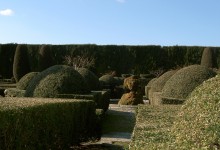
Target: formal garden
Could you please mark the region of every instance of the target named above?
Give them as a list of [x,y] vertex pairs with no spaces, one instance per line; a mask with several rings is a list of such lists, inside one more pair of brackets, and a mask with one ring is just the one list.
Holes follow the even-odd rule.
[[219,47],[173,46],[168,47],[154,46],[120,46],[108,45],[104,46],[90,45],[37,45],[15,44],[0,44],[0,149],[4,150],[45,149],[104,149],[120,150],[127,149],[135,150],[170,149],[178,150],[199,149],[210,149],[216,150],[220,149],[220,79],[218,67],[220,60]]

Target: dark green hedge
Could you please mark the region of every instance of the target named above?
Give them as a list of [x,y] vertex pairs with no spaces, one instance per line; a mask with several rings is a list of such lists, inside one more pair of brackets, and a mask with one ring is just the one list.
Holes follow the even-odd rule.
[[[80,55],[84,55],[95,58],[95,65],[92,71],[96,73],[104,73],[112,71],[116,71],[118,74],[125,73],[131,73],[135,74],[146,73],[153,70],[162,69],[166,70],[168,69],[186,66],[193,64],[200,64],[203,50],[204,50],[204,47],[194,46],[164,46],[164,47],[152,45],[144,46],[108,45],[89,45],[49,45],[51,49],[52,60],[51,60],[53,64],[64,64],[64,55],[71,55],[75,56]],[[5,78],[12,78],[12,68],[14,53],[17,44],[2,44],[0,47],[0,74]],[[39,50],[42,45],[28,45],[29,60],[30,64],[31,71],[39,71],[38,67],[39,55]],[[220,56],[219,54],[220,48],[216,48],[216,53],[218,64],[220,64]]]
[[87,101],[79,100],[81,101],[75,100],[48,99],[14,98],[5,98],[0,101],[0,149],[15,149],[19,150],[28,149],[36,150],[43,149],[68,149],[75,144],[77,144],[80,142],[89,140],[95,135],[94,130],[96,122],[95,111],[95,106],[94,102],[86,100]]

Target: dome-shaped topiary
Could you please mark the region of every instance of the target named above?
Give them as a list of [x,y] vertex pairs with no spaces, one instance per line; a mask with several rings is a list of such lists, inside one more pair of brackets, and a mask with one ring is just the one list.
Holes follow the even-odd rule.
[[51,67],[53,63],[51,62],[53,62],[52,58],[51,49],[49,45],[42,45],[39,51],[39,58],[38,63],[39,71],[42,71],[50,67],[50,65]]
[[218,68],[217,63],[217,59],[216,57],[214,48],[206,47],[208,48],[205,48],[203,52],[201,61],[201,65],[205,66],[209,68]]
[[92,90],[98,90],[100,89],[100,85],[99,78],[92,72],[88,69],[84,68],[78,68],[77,70],[81,75],[87,83],[89,88]]
[[154,92],[161,92],[165,84],[176,72],[176,70],[170,70],[172,71],[168,71],[163,74],[154,81],[151,86],[151,90]]
[[29,72],[30,72],[30,68],[28,58],[28,52],[27,54],[28,49],[26,45],[19,45],[16,47],[15,56],[14,54],[13,70],[13,75],[14,77],[16,82],[18,82],[20,79],[22,77]]
[[204,81],[216,75],[216,73],[210,69],[209,69],[206,67],[199,65],[190,65],[192,66],[185,67],[176,72],[166,83],[163,88],[162,93],[162,99],[166,100],[168,103],[168,101],[172,102],[176,101],[179,102],[183,102],[192,91],[199,85]]
[[220,104],[220,77],[218,74],[217,76],[208,80],[204,82],[193,91],[190,95],[185,104],[184,104],[176,118],[176,120],[173,125],[171,129],[171,133],[175,136],[175,142],[172,142],[176,149],[215,149],[219,149],[220,143]]
[[29,73],[28,73],[22,77],[16,85],[17,85],[17,89],[23,90],[27,90],[26,89],[29,83],[39,72],[31,72]]
[[107,86],[114,87],[117,83],[117,82],[112,75],[107,75],[109,74],[105,75],[104,75],[99,78],[99,80],[101,84],[103,87]]
[[56,97],[58,93],[59,94],[85,94],[90,92],[86,83],[82,76],[72,67],[67,66],[63,65],[55,65],[45,70],[34,77],[29,84],[26,90],[25,96],[30,97]]

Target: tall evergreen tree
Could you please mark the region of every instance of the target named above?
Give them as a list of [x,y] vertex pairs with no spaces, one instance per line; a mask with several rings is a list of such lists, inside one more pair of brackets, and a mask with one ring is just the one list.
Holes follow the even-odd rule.
[[48,45],[42,45],[39,51],[39,58],[38,63],[39,71],[42,71],[48,68],[53,65],[52,55],[51,52],[51,47]]
[[216,55],[215,50],[214,48],[208,47],[206,48],[205,48],[203,52],[201,61],[201,65],[205,66],[209,68],[218,68]]
[[20,79],[22,77],[26,74],[30,72],[30,68],[28,59],[28,55],[27,50],[28,50],[26,45],[17,45],[14,57],[13,68],[13,75],[15,79],[15,80],[17,83]]

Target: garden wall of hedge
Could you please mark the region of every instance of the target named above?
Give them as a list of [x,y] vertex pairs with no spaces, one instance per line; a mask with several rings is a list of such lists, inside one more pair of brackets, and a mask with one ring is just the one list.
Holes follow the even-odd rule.
[[[204,47],[192,46],[165,46],[163,47],[155,45],[141,46],[112,45],[89,45],[49,45],[51,49],[52,60],[52,64],[63,64],[64,60],[64,56],[69,55],[86,55],[90,57],[94,57],[95,61],[95,66],[96,72],[100,73],[104,73],[110,71],[116,71],[120,74],[121,73],[136,73],[134,74],[146,73],[149,71],[156,70],[160,68],[167,69],[175,68],[179,66],[181,67],[192,64],[199,64],[201,60],[202,54]],[[12,70],[14,54],[17,44],[0,44],[0,74],[5,78],[12,78]],[[29,60],[31,71],[39,71],[38,63],[39,57],[39,50],[42,45],[27,45],[28,49]],[[216,52],[218,63],[220,65],[220,57],[219,53],[220,49],[218,46]]]
[[95,105],[93,101],[85,100],[75,100],[53,99],[23,98],[2,98],[0,102],[0,149],[15,149],[19,150],[26,149],[68,149],[75,144],[77,144],[82,141],[90,140],[94,135],[94,130],[96,121],[95,114]]

